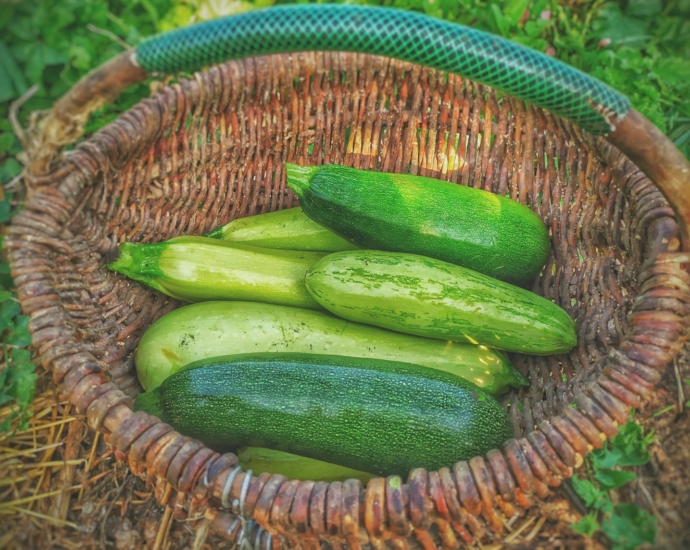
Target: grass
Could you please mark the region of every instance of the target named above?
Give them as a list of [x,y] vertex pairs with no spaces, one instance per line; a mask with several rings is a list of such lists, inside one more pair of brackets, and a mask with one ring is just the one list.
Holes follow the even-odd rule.
[[[616,1],[591,0],[363,0],[367,3],[411,9],[495,33],[556,57],[600,79],[629,96],[634,107],[651,119],[690,159],[690,77],[690,0],[638,0]],[[89,0],[28,0],[0,3],[0,185],[15,183],[22,169],[19,159],[22,147],[8,118],[10,104],[35,84],[38,90],[22,107],[19,123],[27,127],[30,112],[46,109],[88,71],[130,46],[136,46],[145,36],[211,17],[271,5],[271,0],[242,1],[202,0]],[[0,368],[0,403],[12,411],[0,423],[0,432],[9,430],[10,425],[26,428],[30,412],[36,376],[29,352],[28,318],[21,315],[6,261],[0,261],[0,328],[3,362]],[[615,543],[631,528],[644,541],[653,540],[653,527],[642,511],[630,505],[613,505],[606,497],[608,489],[630,479],[630,473],[619,469],[624,463],[612,461],[621,445],[643,435],[630,423],[606,450],[591,455],[592,479],[574,479],[575,486],[593,511],[575,528],[588,535],[600,529]],[[117,102],[98,111],[89,123],[85,132],[93,132],[150,93],[144,83],[126,91]],[[0,224],[5,223],[20,205],[0,188]]]

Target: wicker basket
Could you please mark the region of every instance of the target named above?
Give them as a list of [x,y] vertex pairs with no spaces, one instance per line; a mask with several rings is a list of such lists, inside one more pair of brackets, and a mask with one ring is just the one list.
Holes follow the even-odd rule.
[[[689,165],[672,144],[638,113],[630,111],[603,140],[544,110],[461,77],[403,61],[358,53],[309,52],[252,57],[223,63],[164,88],[64,155],[59,148],[77,137],[89,113],[147,75],[132,53],[123,54],[77,84],[54,108],[35,137],[27,179],[32,194],[25,209],[11,222],[6,242],[19,297],[42,362],[93,430],[100,430],[133,472],[154,484],[157,498],[182,517],[203,512],[225,536],[278,550],[281,543],[318,549],[320,541],[334,547],[454,548],[501,533],[506,520],[544,502],[592,449],[601,447],[653,388],[686,339],[690,278],[682,264],[690,259],[682,250],[690,196],[677,192],[690,177]],[[516,435],[502,448],[434,472],[413,469],[405,485],[397,478],[325,483],[290,481],[281,476],[243,472],[233,454],[219,455],[147,414],[131,412],[131,398],[140,391],[131,357],[145,328],[179,303],[106,270],[104,259],[123,241],[156,242],[182,234],[200,234],[232,219],[297,205],[294,195],[285,188],[284,161],[306,164],[337,163],[366,169],[426,175],[503,194],[530,206],[544,220],[552,235],[551,255],[533,290],[563,306],[577,320],[578,345],[569,355],[545,357],[514,356],[515,364],[531,380],[529,388],[505,395]]]

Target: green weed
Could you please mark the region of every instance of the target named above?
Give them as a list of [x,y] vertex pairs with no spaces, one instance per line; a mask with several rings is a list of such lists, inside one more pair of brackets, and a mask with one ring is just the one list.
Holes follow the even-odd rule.
[[[19,428],[24,430],[28,425],[29,415],[28,411],[34,396],[36,375],[30,357],[30,353],[26,348],[31,342],[28,326],[29,317],[20,315],[20,306],[15,293],[10,290],[13,286],[9,273],[9,264],[5,261],[0,261],[0,332],[2,347],[3,364],[0,368],[0,406],[11,405],[12,413],[0,423],[0,433],[9,431],[16,418]],[[10,206],[11,196],[5,196],[0,202],[0,223],[6,223],[13,213]]]
[[586,469],[589,475],[583,478],[576,474],[572,479],[573,487],[591,511],[578,522],[572,525],[573,530],[591,538],[599,529],[610,539],[615,550],[632,550],[644,544],[653,545],[656,533],[656,518],[633,504],[613,504],[609,492],[620,487],[636,478],[636,474],[622,468],[645,465],[650,459],[649,446],[654,440],[653,432],[643,433],[642,427],[634,422],[632,411],[629,422],[621,427],[619,432],[604,448],[593,451],[586,459]]

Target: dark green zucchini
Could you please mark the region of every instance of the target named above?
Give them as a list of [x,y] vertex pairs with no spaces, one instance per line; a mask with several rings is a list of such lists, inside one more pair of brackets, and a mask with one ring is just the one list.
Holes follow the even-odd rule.
[[361,248],[414,253],[460,265],[501,280],[520,285],[528,284],[542,270],[550,248],[549,234],[542,220],[527,207],[504,196],[427,177],[366,171],[335,165],[301,167],[293,164],[286,164],[287,184],[299,198],[301,207],[310,218]]
[[411,468],[435,469],[477,456],[499,447],[513,435],[510,419],[495,399],[469,382],[447,373],[405,363],[347,357],[306,354],[266,354],[229,356],[196,362],[171,375],[157,389],[137,396],[135,408],[155,415],[184,434],[197,439],[219,450],[242,446],[258,446],[287,452],[381,475],[406,475]]

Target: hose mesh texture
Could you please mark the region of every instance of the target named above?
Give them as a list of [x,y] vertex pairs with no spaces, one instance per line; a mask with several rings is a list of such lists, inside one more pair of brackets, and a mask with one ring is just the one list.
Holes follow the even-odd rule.
[[531,49],[518,45],[494,35],[412,12],[388,8],[323,4],[274,7],[194,25],[147,39],[137,49],[137,59],[148,72],[163,72],[192,71],[213,63],[257,55],[306,51],[348,51],[388,56],[458,74],[533,103],[569,120],[595,135],[603,135],[614,129],[613,124],[624,117],[630,106],[626,97],[599,81],[571,67]]

